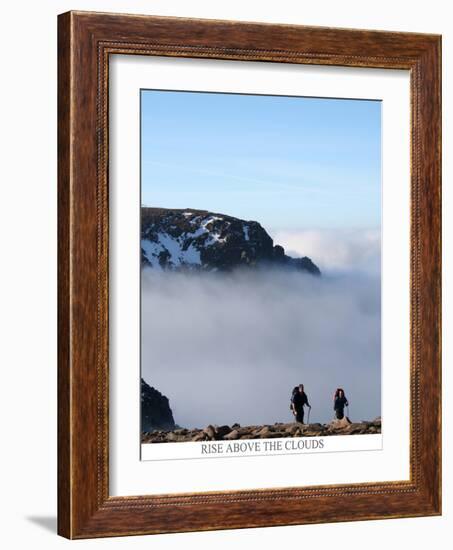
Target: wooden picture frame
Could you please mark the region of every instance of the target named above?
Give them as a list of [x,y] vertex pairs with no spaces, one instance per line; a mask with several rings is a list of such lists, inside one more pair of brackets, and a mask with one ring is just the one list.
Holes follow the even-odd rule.
[[[60,14],[58,24],[58,332],[58,534],[71,539],[95,537],[315,523],[435,515],[441,514],[441,265],[441,38],[437,35],[174,18],[78,12]],[[108,104],[109,56],[113,54],[202,58],[394,69],[410,70],[411,122],[410,370],[411,411],[410,480],[359,484],[183,494],[113,497],[109,495],[109,410],[108,389],[109,385],[108,168]],[[340,497],[346,505],[338,507]]]

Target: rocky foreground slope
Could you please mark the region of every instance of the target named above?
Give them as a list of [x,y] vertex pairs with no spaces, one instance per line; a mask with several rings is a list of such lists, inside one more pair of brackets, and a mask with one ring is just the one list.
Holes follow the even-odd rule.
[[142,443],[154,443],[212,441],[225,440],[283,438],[292,437],[305,437],[337,435],[381,434],[381,419],[377,418],[372,421],[352,422],[345,418],[341,420],[334,420],[330,423],[326,424],[315,423],[311,424],[287,423],[276,423],[272,425],[256,426],[242,426],[238,424],[219,426],[210,425],[203,429],[178,429],[170,431],[160,430],[142,433]]
[[321,270],[308,257],[296,258],[289,257],[282,246],[274,244],[273,240],[261,225],[255,221],[247,221],[227,215],[192,209],[173,209],[141,207],[141,262],[143,267],[148,267],[158,270],[229,271],[238,267],[284,267],[303,271],[318,276]]

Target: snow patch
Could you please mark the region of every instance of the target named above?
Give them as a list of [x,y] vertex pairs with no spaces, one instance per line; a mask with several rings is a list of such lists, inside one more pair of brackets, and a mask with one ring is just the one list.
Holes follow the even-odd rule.
[[172,263],[176,266],[181,264],[180,258],[182,250],[182,246],[180,242],[176,239],[172,237],[165,233],[158,233],[158,240],[160,245],[169,252]]
[[141,247],[143,250],[145,256],[153,268],[159,270],[163,270],[159,262],[158,256],[163,250],[162,246],[158,243],[155,243],[145,239],[141,239]]
[[202,226],[195,230],[194,232],[190,233],[190,237],[193,238],[197,238],[200,236],[205,235],[203,234],[210,232],[205,228],[207,227]]
[[205,243],[208,247],[216,243],[222,243],[226,241],[226,237],[221,238],[219,233],[207,229],[207,225],[215,221],[224,221],[224,219],[220,217],[216,216],[210,216],[202,222],[202,226],[209,234],[209,238]]
[[[190,229],[177,237],[169,234],[165,230],[153,235],[150,239],[142,239],[142,247],[145,256],[153,268],[159,270],[163,270],[159,262],[159,257],[163,252],[167,257],[166,266],[176,268],[183,266],[189,266],[202,265],[201,258],[201,253],[197,246],[206,247],[225,242],[227,237],[221,237],[220,231],[216,230],[213,225],[217,221],[226,222],[223,217],[210,214],[203,216],[197,215],[191,219],[189,219]],[[193,212],[182,212],[182,215],[186,218],[193,216]],[[197,240],[201,237],[205,237],[204,242]],[[176,224],[172,224],[173,229]]]
[[[204,235],[209,235],[209,238],[205,241],[205,246],[209,246],[213,244],[221,242],[225,242],[226,238],[221,238],[219,233],[215,232],[207,227],[211,223],[218,220],[223,222],[223,218],[216,216],[209,216],[201,221],[200,226],[194,231],[190,233],[186,233],[188,237],[195,239]],[[199,221],[199,217],[198,217],[190,221],[191,225],[195,225],[195,223]]]
[[191,244],[186,251],[182,251],[183,257],[183,262],[186,264],[197,265],[201,265],[201,259],[200,252],[194,245],[194,243],[191,243]]
[[177,238],[172,237],[166,233],[158,233],[156,242],[144,239],[140,242],[145,255],[152,267],[162,270],[159,260],[159,255],[163,252],[169,253],[169,263],[174,267],[179,267],[183,265],[201,265],[200,251],[196,248],[195,243],[191,243],[187,250],[183,250],[184,244],[184,236]]

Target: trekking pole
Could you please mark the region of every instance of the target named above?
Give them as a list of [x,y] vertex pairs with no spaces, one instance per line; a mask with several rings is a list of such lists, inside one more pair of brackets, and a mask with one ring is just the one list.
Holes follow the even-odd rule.
[[311,407],[309,407],[308,411],[307,420],[307,424],[309,424],[310,415]]
[[350,419],[349,410],[349,405],[346,406],[347,412],[347,418]]

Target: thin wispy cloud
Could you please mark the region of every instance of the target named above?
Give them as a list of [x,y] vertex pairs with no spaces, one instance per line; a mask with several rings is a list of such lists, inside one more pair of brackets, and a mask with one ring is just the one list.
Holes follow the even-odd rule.
[[[305,181],[301,175],[295,177],[291,172],[291,177],[285,176],[282,165],[280,170],[274,167],[273,171],[273,177],[269,178],[260,178],[244,175],[247,170],[241,170],[241,173],[222,170],[210,169],[190,164],[185,164],[180,161],[178,164],[178,171],[184,171],[184,173],[215,178],[214,181],[228,181],[228,188],[235,182],[241,184],[245,183],[255,185],[252,189],[243,188],[239,187],[244,194],[257,193],[270,193],[274,194],[279,192],[286,191],[299,194],[306,193],[322,196],[329,196],[329,191],[319,184],[311,181]],[[143,165],[150,166],[154,166],[168,170],[166,177],[171,179],[175,164],[151,160],[144,160]],[[296,170],[296,174],[302,174],[304,171],[300,166]],[[284,169],[289,171],[289,166]],[[223,162],[217,163],[221,166]],[[264,168],[263,172],[267,172]]]
[[[380,102],[268,96],[249,96],[238,94],[210,94],[147,90],[142,92],[142,195],[145,204],[166,207],[196,207],[259,221],[263,226],[284,227],[295,229],[303,227],[362,227],[379,224],[381,161],[380,137],[381,111]],[[202,196],[203,204],[196,204],[187,198],[190,191],[197,199]],[[184,204],[175,204],[179,196],[184,200]]]

